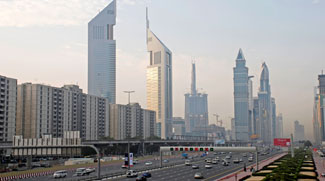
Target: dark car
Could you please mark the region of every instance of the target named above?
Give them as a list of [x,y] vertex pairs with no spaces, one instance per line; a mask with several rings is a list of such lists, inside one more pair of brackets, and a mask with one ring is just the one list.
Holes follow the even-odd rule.
[[136,179],[136,181],[146,181],[147,180],[145,176],[144,178],[143,174],[142,176],[138,176]]
[[144,172],[142,176],[146,178],[147,178],[151,177],[151,173],[149,172],[145,172],[145,174]]

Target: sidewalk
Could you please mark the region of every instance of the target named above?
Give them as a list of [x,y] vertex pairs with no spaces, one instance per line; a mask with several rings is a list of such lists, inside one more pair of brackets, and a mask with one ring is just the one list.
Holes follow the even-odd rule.
[[318,153],[314,152],[313,151],[313,156],[315,163],[316,169],[318,170],[316,170],[318,173],[318,178],[321,180],[322,179],[321,176],[322,173],[325,173],[325,157],[320,157]]
[[[255,164],[247,166],[246,167],[247,171],[245,172],[244,172],[242,167],[241,170],[230,174],[223,177],[224,178],[216,179],[219,181],[236,181],[246,176],[251,175],[250,168],[253,166],[256,171],[256,162]],[[267,159],[259,162],[259,169],[263,168],[264,166],[269,164],[279,158],[287,154],[288,153],[284,153],[277,155],[273,157]]]

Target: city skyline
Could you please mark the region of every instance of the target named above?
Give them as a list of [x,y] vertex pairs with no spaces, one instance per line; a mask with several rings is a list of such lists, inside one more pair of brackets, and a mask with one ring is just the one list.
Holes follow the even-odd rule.
[[[155,1],[148,3],[141,2],[128,4],[124,1],[118,1],[118,8],[122,11],[118,14],[117,29],[122,31],[116,33],[116,39],[120,39],[117,45],[117,74],[117,103],[127,103],[127,96],[123,95],[122,90],[133,89],[137,92],[132,97],[132,102],[140,102],[145,108],[145,69],[148,60],[145,48],[144,15],[144,9],[147,4],[154,10],[151,16],[155,21],[152,25],[157,33],[169,46],[173,50],[174,58],[174,70],[174,93],[175,97],[174,106],[174,117],[184,115],[184,99],[182,95],[189,90],[189,71],[186,67],[190,65],[192,56],[196,57],[201,66],[198,70],[200,77],[198,81],[209,94],[209,119],[214,120],[211,113],[218,112],[225,121],[228,128],[230,127],[229,116],[233,117],[232,76],[233,59],[239,47],[244,48],[251,74],[255,76],[253,80],[254,90],[257,90],[259,66],[263,60],[267,61],[272,73],[271,83],[272,87],[272,94],[277,100],[277,111],[283,113],[285,130],[292,128],[293,121],[299,119],[306,127],[306,131],[312,130],[310,125],[312,118],[312,103],[313,87],[318,84],[314,78],[324,68],[321,61],[323,49],[319,45],[324,39],[320,32],[324,30],[324,24],[317,20],[324,19],[324,13],[319,11],[324,6],[323,1],[316,3],[309,1],[300,2],[295,5],[296,10],[290,10],[293,16],[287,16],[279,22],[279,29],[273,30],[266,30],[268,25],[255,19],[260,24],[264,34],[255,35],[268,43],[257,41],[252,35],[255,31],[244,28],[243,35],[249,35],[253,43],[247,43],[249,38],[242,38],[230,45],[226,40],[230,35],[222,36],[226,29],[232,26],[237,27],[231,21],[237,19],[239,14],[230,17],[229,26],[220,26],[225,25],[222,19],[214,23],[218,26],[208,25],[213,29],[219,27],[210,42],[205,36],[195,37],[191,39],[188,33],[180,34],[185,28],[194,24],[186,21],[178,25],[179,18],[184,18],[197,3],[192,2],[187,4],[188,8],[184,10],[184,15],[176,15],[175,8],[170,9],[173,19],[165,17],[163,12],[169,1],[159,9],[160,3]],[[0,23],[3,42],[0,46],[4,51],[1,57],[1,75],[17,78],[20,84],[26,82],[50,84],[54,86],[62,86],[63,84],[79,82],[82,89],[86,90],[87,84],[87,60],[86,56],[87,32],[86,23],[67,24],[57,23],[54,28],[47,28],[53,24],[36,23],[29,25],[10,24],[3,20]],[[306,26],[302,27],[296,21],[292,22],[293,27],[301,27],[300,34],[290,34],[291,27],[283,25],[296,17],[303,7],[306,7],[308,12],[305,18],[300,23]],[[97,10],[106,6],[110,1],[100,1],[87,15],[88,20],[96,14]],[[223,2],[219,4],[210,0],[209,6],[224,5],[233,10],[233,0],[228,4]],[[190,45],[191,40],[197,44],[204,44],[215,48],[198,49],[198,45]],[[282,5],[286,7],[291,4],[282,2],[268,2],[275,7]],[[260,8],[266,8],[262,2],[250,8],[254,10],[251,15]],[[176,31],[166,31],[162,27],[172,24]],[[215,16],[228,14],[222,11],[218,14],[208,9],[207,13]],[[190,33],[199,34],[209,29],[194,29]],[[49,38],[45,41],[51,44],[47,48],[42,47],[44,36]],[[239,24],[248,23],[249,16],[244,16]],[[249,4],[238,3],[244,8],[237,13],[248,9]],[[277,41],[266,38],[271,32],[271,37],[279,35]],[[287,46],[289,42],[291,46],[281,50],[281,43]],[[62,35],[61,39],[56,36],[67,30],[66,35]],[[263,16],[272,15],[273,11],[267,11]],[[126,40],[130,38],[135,37],[127,46]],[[125,34],[131,27],[135,32]],[[244,36],[236,33],[234,39]],[[268,22],[275,23],[274,19],[270,18]],[[134,27],[132,21],[140,23]],[[202,20],[202,16],[197,16],[198,21]],[[307,133],[307,137],[311,138],[312,133]],[[181,3],[177,2],[174,7],[178,7]],[[82,6],[81,10],[85,10],[86,6]],[[20,54],[12,54],[19,50]],[[303,46],[300,45],[302,39],[304,42]],[[280,46],[270,49],[273,45]],[[139,14],[132,17],[132,13]],[[37,41],[30,41],[35,37]],[[40,66],[44,70],[37,70]],[[127,73],[133,70],[132,75]],[[303,56],[298,52],[304,52]],[[296,101],[296,97],[302,98]],[[299,105],[289,109],[293,105]],[[215,38],[220,40],[214,42]],[[280,9],[280,14],[284,10]]]

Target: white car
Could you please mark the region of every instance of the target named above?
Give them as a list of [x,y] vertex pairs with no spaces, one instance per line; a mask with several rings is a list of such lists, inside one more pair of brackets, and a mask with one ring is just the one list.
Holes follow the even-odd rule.
[[185,163],[186,166],[191,166],[192,165],[190,160],[186,160]]
[[53,174],[53,178],[63,178],[67,176],[67,171],[65,170],[59,170],[61,171],[57,171]]
[[152,162],[148,161],[150,162],[146,162],[145,165],[148,166],[152,165]]
[[195,173],[194,178],[197,179],[202,179],[203,177],[204,176],[200,173]]
[[206,164],[205,167],[207,169],[211,169],[212,167],[212,165],[208,164]]
[[95,172],[95,168],[88,168],[87,167],[86,172],[90,173]]
[[254,161],[253,160],[253,157],[249,157],[248,160],[250,162]]
[[137,177],[138,175],[138,173],[133,170],[128,170],[126,173],[126,175],[128,178]]

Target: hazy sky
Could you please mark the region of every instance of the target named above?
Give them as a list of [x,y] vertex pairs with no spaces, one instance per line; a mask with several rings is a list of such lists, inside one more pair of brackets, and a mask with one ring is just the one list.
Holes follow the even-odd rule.
[[[146,108],[146,93],[145,84],[146,66],[149,64],[145,41],[145,7],[149,6],[149,16],[151,29],[173,53],[173,76],[174,116],[184,116],[184,94],[190,89],[190,65],[192,60],[196,60],[197,70],[197,86],[208,94],[210,122],[216,121],[212,113],[218,113],[229,129],[230,119],[233,115],[233,69],[239,48],[243,49],[250,75],[254,75],[254,95],[257,95],[261,65],[264,60],[269,67],[272,96],[276,99],[277,113],[283,113],[285,125],[285,136],[291,132],[294,120],[300,120],[305,126],[308,139],[312,137],[312,121],[313,87],[317,85],[317,76],[325,66],[325,1],[317,0],[186,0],[117,0],[117,23],[114,36],[117,41],[117,102],[123,104],[127,103],[127,97],[122,90],[136,90],[131,99],[140,103]],[[10,77],[17,78],[19,83],[28,82],[49,84],[60,87],[64,84],[77,84],[87,93],[87,24],[98,12],[111,2],[111,0],[0,0],[0,74]]]

